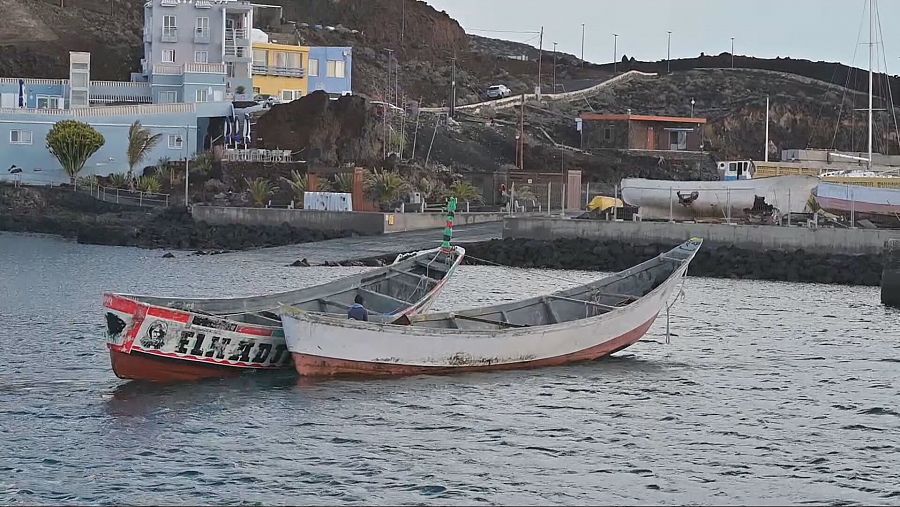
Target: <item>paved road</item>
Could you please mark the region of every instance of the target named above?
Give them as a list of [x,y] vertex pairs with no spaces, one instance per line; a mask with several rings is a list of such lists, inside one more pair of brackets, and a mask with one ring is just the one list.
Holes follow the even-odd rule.
[[[297,260],[305,258],[312,264],[322,263],[326,261],[336,262],[367,258],[380,255],[386,255],[436,247],[440,244],[442,237],[442,229],[433,229],[376,236],[367,236],[337,239],[318,242],[269,248],[225,254],[259,262],[270,262],[281,265],[289,264]],[[499,239],[502,233],[502,222],[495,222],[454,228],[453,242],[460,244]]]

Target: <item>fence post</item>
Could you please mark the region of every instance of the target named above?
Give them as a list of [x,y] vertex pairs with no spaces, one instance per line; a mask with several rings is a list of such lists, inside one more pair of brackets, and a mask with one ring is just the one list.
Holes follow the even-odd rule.
[[119,190],[120,189],[116,188],[116,203],[119,204]]
[[139,194],[139,207],[142,207],[143,203],[143,191],[140,191]]
[[561,217],[565,217],[566,205],[566,199],[567,197],[566,192],[567,188],[567,184],[563,183],[562,185],[561,192]]
[[165,196],[165,207],[168,207],[169,205],[169,196],[167,193]]
[[788,190],[787,200],[788,216],[787,224],[789,228],[791,225],[791,192],[789,188]]
[[551,203],[552,187],[552,182],[548,182],[547,200],[548,204],[548,217],[552,216],[551,208],[552,209]]
[[673,216],[673,189],[670,185],[669,194],[669,221],[670,223],[674,221]]
[[618,184],[614,184],[614,203],[613,210],[614,208],[613,217],[613,221],[617,221],[617,210],[618,206],[617,205],[619,193],[618,190]]

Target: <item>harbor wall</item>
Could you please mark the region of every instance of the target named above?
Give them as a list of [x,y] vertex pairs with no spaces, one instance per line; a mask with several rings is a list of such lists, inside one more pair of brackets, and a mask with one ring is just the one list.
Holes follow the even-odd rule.
[[881,300],[884,305],[900,308],[900,239],[895,240],[890,240],[886,243],[884,251],[884,263],[881,282]]
[[635,244],[680,243],[692,237],[703,238],[707,246],[729,246],[753,251],[796,250],[834,254],[867,254],[880,255],[888,239],[900,239],[900,230],[882,230],[790,227],[689,223],[647,222],[618,222],[594,220],[560,219],[529,217],[524,218],[515,217],[504,219],[503,238],[550,240],[565,238],[582,238],[596,240],[612,240]]
[[[374,235],[410,231],[443,228],[446,221],[446,213],[388,213],[366,212],[346,212],[296,209],[195,206],[191,210],[195,221],[216,225],[276,226],[286,223],[294,227],[322,231],[347,231],[362,235]],[[502,220],[502,213],[457,213],[455,225],[465,225]]]

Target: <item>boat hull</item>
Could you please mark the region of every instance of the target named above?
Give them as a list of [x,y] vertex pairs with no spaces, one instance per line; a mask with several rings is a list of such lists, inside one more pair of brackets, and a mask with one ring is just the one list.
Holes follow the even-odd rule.
[[667,220],[671,217],[677,220],[689,220],[701,218],[738,218],[747,216],[747,211],[753,208],[757,196],[764,197],[767,204],[774,206],[782,213],[803,213],[812,191],[819,182],[818,178],[806,176],[779,176],[769,178],[729,181],[679,181],[636,179],[630,178],[622,179],[621,196],[627,204],[638,207],[642,220]]
[[419,375],[423,374],[436,375],[483,371],[499,371],[519,369],[529,369],[558,366],[601,359],[635,344],[646,334],[657,316],[637,328],[595,346],[576,352],[537,360],[485,365],[459,366],[426,366],[360,361],[332,358],[309,354],[292,353],[294,365],[299,375],[306,377],[329,377],[352,376],[378,377]]
[[197,381],[212,378],[223,378],[232,377],[240,374],[242,370],[230,367],[191,361],[186,361],[137,352],[126,353],[110,349],[110,359],[113,370],[117,377],[129,380],[138,380],[161,383],[172,382],[184,382]]
[[[692,252],[687,259],[649,292],[626,306],[609,308],[608,312],[553,324],[538,324],[499,329],[469,329],[387,324],[376,325],[286,309],[281,312],[287,343],[300,377],[343,376],[381,376],[519,369],[562,365],[601,358],[634,344],[645,334],[679,285],[688,268]],[[649,275],[636,267],[609,278],[636,276],[646,279]],[[502,314],[506,305],[482,310],[482,314]],[[448,313],[449,318],[456,322],[455,314]],[[425,320],[437,318],[429,315]]]
[[895,217],[900,213],[900,190],[875,188],[853,185],[841,185],[829,183],[822,183],[816,187],[814,193],[819,206],[826,211],[845,214],[853,212],[861,214]]
[[[107,343],[114,371],[119,378],[160,382],[170,382],[236,375],[247,371],[291,369],[292,359],[287,348],[281,324],[270,326],[244,323],[215,315],[148,304],[126,295],[104,294],[107,326]],[[459,247],[460,254],[446,275],[441,279],[418,301],[396,311],[393,316],[413,316],[427,311],[441,292],[461,261],[464,250]]]

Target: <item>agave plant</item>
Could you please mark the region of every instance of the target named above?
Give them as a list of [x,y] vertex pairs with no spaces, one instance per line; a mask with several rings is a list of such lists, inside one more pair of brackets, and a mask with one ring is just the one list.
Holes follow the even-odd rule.
[[196,174],[206,176],[212,171],[214,163],[216,159],[213,153],[208,151],[197,154],[190,163],[190,170],[192,174]]
[[109,185],[114,188],[123,189],[127,187],[129,182],[128,176],[123,173],[113,173],[109,175],[108,180]]
[[339,173],[334,175],[332,186],[333,190],[337,192],[348,193],[352,192],[353,188],[353,173]]
[[450,195],[456,197],[461,202],[479,202],[483,199],[481,193],[468,181],[461,180],[454,183],[449,190]]
[[296,202],[303,203],[304,194],[308,188],[308,174],[302,174],[296,170],[292,170],[290,178],[281,177],[289,185]]
[[249,192],[254,204],[257,206],[265,206],[269,199],[279,188],[266,178],[258,177],[252,180],[244,178]]
[[380,203],[382,209],[388,209],[397,204],[401,199],[403,194],[409,190],[409,184],[400,174],[395,171],[384,171],[378,172],[377,170],[368,176],[365,187],[366,192],[371,198]]
[[137,179],[137,187],[140,191],[148,193],[159,193],[161,190],[161,184],[158,178],[154,175],[149,175],[147,176],[143,176]]
[[514,196],[517,200],[526,201],[537,201],[537,196],[529,185],[524,185],[521,187],[516,187],[514,190]]

